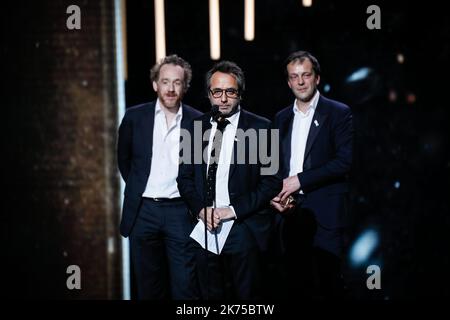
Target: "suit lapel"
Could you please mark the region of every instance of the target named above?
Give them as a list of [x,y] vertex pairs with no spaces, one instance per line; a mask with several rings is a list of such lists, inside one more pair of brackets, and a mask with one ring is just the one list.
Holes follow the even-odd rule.
[[191,121],[196,117],[183,105],[185,104],[181,104],[182,112],[182,121],[181,119],[180,127],[184,129],[188,129],[191,123]]
[[320,97],[318,103],[317,107],[315,111],[314,116],[312,120],[309,132],[305,149],[304,159],[306,160],[317,136],[321,129],[328,116],[323,106],[323,102],[322,97]]
[[184,129],[187,129],[190,121],[191,119],[190,114],[188,114],[188,110],[185,108],[183,104],[181,104],[182,111],[182,115],[183,115],[181,120],[180,127]]
[[280,133],[283,153],[283,157],[282,161],[284,162],[284,167],[286,170],[285,174],[286,176],[290,173],[289,172],[291,153],[291,143],[293,124],[294,117],[294,113],[292,109],[294,105],[292,105],[289,113],[287,117],[280,124],[280,128],[281,132]]
[[[232,160],[229,170],[229,185],[232,178],[232,177],[236,170],[237,164],[237,154],[238,142],[236,138],[236,136],[233,143]],[[246,111],[241,108],[238,124],[237,129],[247,130],[249,126]],[[249,152],[249,149],[247,145],[245,147],[246,152]],[[245,140],[241,142],[241,143],[245,143]]]
[[153,134],[155,115],[155,107],[156,103],[154,102],[149,104],[144,113],[142,118],[141,125],[141,130],[142,134],[138,135],[143,138],[142,144],[144,147],[144,154],[149,155],[148,160],[150,162],[148,168],[150,168],[151,164],[152,152],[153,138]]

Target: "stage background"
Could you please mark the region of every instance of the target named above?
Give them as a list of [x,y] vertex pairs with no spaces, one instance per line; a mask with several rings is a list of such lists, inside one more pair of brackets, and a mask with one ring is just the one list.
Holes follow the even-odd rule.
[[[233,60],[243,68],[248,86],[241,106],[269,118],[294,100],[284,77],[283,60],[293,51],[302,49],[310,51],[318,58],[322,67],[320,93],[350,105],[354,115],[355,137],[354,163],[352,172],[350,246],[365,234],[375,245],[371,254],[358,265],[352,264],[350,250],[346,256],[345,265],[350,299],[400,299],[449,296],[449,238],[450,221],[448,197],[450,164],[449,149],[448,63],[450,38],[448,13],[441,2],[415,4],[404,1],[314,1],[311,8],[302,7],[301,1],[287,0],[256,1],[255,41],[244,41],[244,1],[221,1],[221,59]],[[119,184],[115,155],[118,104],[116,86],[114,1],[60,1],[33,1],[2,4],[2,39],[1,48],[2,78],[2,199],[1,203],[2,295],[7,298],[118,299],[122,297],[121,243],[117,228],[120,215]],[[214,63],[209,56],[208,1],[185,1],[165,0],[167,54],[176,53],[190,62],[194,73],[191,88],[183,101],[203,111],[209,110],[204,88],[204,74]],[[149,80],[149,69],[155,62],[153,0],[128,0],[126,9],[128,78],[126,82],[126,105],[130,106],[156,99]],[[82,290],[68,290],[66,268],[74,263],[82,269]],[[366,267],[373,264],[380,265],[382,290],[368,290]],[[369,30],[366,26],[367,6],[377,4],[381,10],[381,30]],[[66,8],[73,3],[81,8],[81,30],[68,30]]]

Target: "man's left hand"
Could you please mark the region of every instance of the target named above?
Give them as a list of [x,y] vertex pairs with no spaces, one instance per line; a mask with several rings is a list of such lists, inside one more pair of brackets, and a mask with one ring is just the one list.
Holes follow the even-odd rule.
[[282,191],[278,194],[278,197],[282,200],[280,200],[283,204],[289,195],[290,195],[300,189],[300,182],[297,175],[296,175],[285,178],[283,181],[283,187]]
[[223,220],[231,218],[235,218],[235,215],[232,209],[228,207],[223,207],[225,208],[216,208],[215,210],[220,218],[220,220]]

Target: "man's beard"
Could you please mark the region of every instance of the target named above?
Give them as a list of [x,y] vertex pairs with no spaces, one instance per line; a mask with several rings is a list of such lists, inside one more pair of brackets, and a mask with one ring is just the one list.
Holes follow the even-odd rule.
[[298,98],[298,99],[303,102],[310,102],[316,93],[317,91],[317,87],[315,87],[312,92],[311,94],[304,98],[299,97],[301,98]]
[[166,107],[175,107],[179,106],[181,101],[180,96],[176,95],[171,96],[163,95],[160,99]]
[[[230,117],[236,113],[237,113],[239,105],[239,103],[238,103],[234,106],[233,106],[231,110],[227,113],[226,114],[221,112],[224,118],[226,118]],[[219,110],[220,112],[220,107]]]

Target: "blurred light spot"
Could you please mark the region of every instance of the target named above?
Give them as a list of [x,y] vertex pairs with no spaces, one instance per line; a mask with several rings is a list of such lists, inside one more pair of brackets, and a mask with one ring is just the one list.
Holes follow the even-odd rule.
[[304,7],[311,7],[312,5],[312,0],[302,0],[302,3]]
[[400,183],[401,182],[397,181],[394,183],[394,187],[397,189],[401,188],[400,187]]
[[372,69],[365,67],[359,69],[354,72],[348,77],[346,81],[349,82],[354,82],[362,80],[368,77],[369,74],[371,70]]
[[374,250],[377,246],[379,241],[379,237],[377,231],[370,229],[363,232],[356,240],[352,246],[350,252],[350,261],[353,266],[358,266],[362,264],[367,261]]
[[331,88],[329,84],[325,84],[324,87],[324,92],[329,92]]
[[87,87],[88,83],[88,81],[87,80],[83,80],[82,82],[82,86]]
[[109,237],[108,240],[108,244],[107,246],[109,255],[110,254],[114,254],[115,250],[114,245],[114,239],[113,237]]
[[408,104],[412,104],[416,102],[416,95],[413,93],[408,93],[406,97],[406,101]]
[[373,69],[369,67],[360,67],[352,70],[344,79],[345,84],[341,87],[346,100],[353,105],[357,105],[362,104],[377,96],[386,94],[384,87],[384,83],[380,74]]
[[391,102],[395,102],[397,99],[397,94],[395,90],[390,90],[388,96],[388,100]]
[[400,53],[398,53],[397,56],[397,61],[399,64],[403,64],[405,59],[404,55]]

